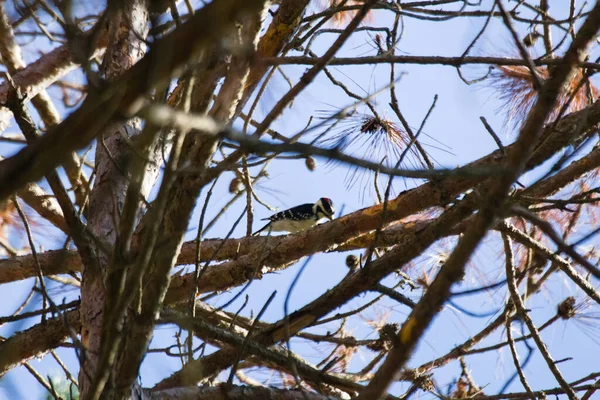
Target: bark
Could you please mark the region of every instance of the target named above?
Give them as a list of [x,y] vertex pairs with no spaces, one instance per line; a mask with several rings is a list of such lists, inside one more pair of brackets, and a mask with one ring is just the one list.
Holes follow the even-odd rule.
[[[129,266],[121,250],[130,246],[116,241],[124,238],[117,232],[126,233],[114,222],[119,220],[122,205],[128,201],[140,201],[124,198],[128,181],[123,174],[130,151],[125,137],[137,134],[130,121],[121,134],[104,134],[104,146],[98,146],[97,159],[98,178],[90,204],[90,227],[96,236],[105,238],[109,246],[117,246],[113,258],[104,255],[102,270],[108,270],[108,288],[100,271],[84,271],[82,307],[83,340],[97,356],[80,374],[84,397],[97,398],[101,392],[112,398],[124,398],[129,396],[153,329],[155,310],[160,307],[168,284],[169,272],[187,226],[188,217],[193,209],[200,188],[191,177],[177,178],[170,189],[169,171],[163,180],[161,191],[170,192],[166,217],[162,218],[161,192],[140,226],[141,248],[136,250],[139,259]],[[130,58],[131,47],[136,48],[133,26],[148,15],[134,6],[130,9],[112,11],[124,19],[114,25],[116,41],[108,50],[104,63],[109,78],[116,78],[116,82],[143,65],[154,79],[157,71],[163,72],[179,62],[183,62],[183,58],[161,59],[157,65],[148,64],[154,57],[152,52],[123,75],[118,75],[135,61]],[[234,19],[245,10],[241,7],[233,7],[233,2],[221,1],[204,7],[195,17],[204,15],[204,28],[195,39],[206,47],[219,31],[225,31]],[[216,148],[216,141],[197,140],[199,136],[189,135],[183,145],[182,161],[208,165]],[[208,91],[194,94],[197,101],[194,111],[203,112],[217,83],[215,79],[211,81],[200,81],[198,86]],[[145,280],[142,307],[134,318],[128,310],[143,278]],[[191,33],[198,28],[189,21],[175,32]],[[152,275],[145,277],[148,257],[154,252]],[[153,182],[157,174],[145,174],[148,181]],[[153,49],[172,50],[161,46],[159,40]],[[222,24],[217,25],[214,18],[223,15]],[[260,2],[247,2],[247,9],[254,7]],[[143,77],[136,76],[136,81],[146,84]],[[237,79],[236,84],[243,88],[243,80]],[[110,311],[109,317],[104,316],[103,308]],[[176,155],[172,152],[169,164],[175,160]],[[152,249],[157,238],[160,247]],[[157,236],[159,223],[161,227],[161,237]],[[174,145],[173,152],[181,150]],[[128,223],[135,223],[135,216]],[[175,218],[168,213],[175,213]]]
[[[264,57],[275,56],[279,54],[288,43],[301,22],[301,18],[306,8],[310,2],[309,0],[282,0],[276,14],[273,19],[266,32],[258,43],[258,53]],[[244,101],[248,99],[269,68],[268,64],[259,64],[252,69],[249,75],[247,86],[244,93]]]
[[[165,176],[158,196],[159,200],[164,193],[167,200],[162,204],[154,205],[158,208],[165,206],[164,213],[147,213],[141,223],[142,243],[148,243],[147,250],[152,253],[150,273],[145,279],[141,303],[141,311],[124,334],[122,360],[118,368],[119,376],[118,391],[123,396],[127,387],[135,380],[136,374],[152,335],[156,316],[162,306],[169,284],[172,268],[175,264],[190,218],[203,185],[199,175],[175,175],[171,184],[169,175]],[[228,123],[241,97],[249,67],[249,59],[244,60],[234,56],[230,67],[215,103],[213,116],[224,123]],[[218,144],[218,140],[192,133],[185,136],[178,165],[193,165],[201,171],[209,166]],[[256,39],[269,2],[257,1],[252,4],[253,12],[246,17],[240,43],[249,46],[256,46]],[[205,100],[198,104],[191,104],[190,110],[202,113],[198,106],[205,107],[209,103]],[[149,254],[140,254],[138,258],[140,269],[140,278],[144,273],[143,261]],[[198,98],[209,99],[210,93],[195,93]],[[135,271],[132,279],[139,279]],[[160,233],[156,230],[160,224]]]
[[[95,156],[96,179],[90,198],[88,212],[88,226],[91,234],[103,239],[107,246],[114,248],[119,230],[118,223],[124,202],[129,178],[126,172],[131,151],[129,141],[141,131],[141,121],[135,117],[121,124],[110,124],[101,132]],[[101,254],[100,259],[100,269],[85,265],[82,272],[81,303],[80,311],[82,328],[81,333],[81,340],[91,357],[81,359],[79,377],[80,391],[82,398],[92,398],[93,380],[97,373],[98,358],[102,351],[102,334],[106,301],[106,290],[110,291],[112,287],[106,287],[110,282],[104,279],[111,260],[111,254]],[[107,81],[113,81],[129,69],[144,56],[146,47],[144,40],[148,31],[148,14],[146,0],[126,2],[122,8],[112,9],[110,15],[109,42],[102,66],[102,71]],[[146,198],[154,178],[149,176],[149,185],[140,194],[141,198]]]
[[[248,254],[261,252],[267,239],[259,237],[244,237],[244,238],[224,240],[220,239],[207,239],[201,242],[200,262],[225,261],[235,259]],[[44,275],[54,275],[81,272],[82,264],[78,252],[70,250],[52,250],[37,254]],[[0,260],[0,284],[36,277],[37,272],[34,257],[30,255],[23,255]],[[416,226],[425,227],[431,220],[426,220],[394,225],[382,231],[378,241],[378,247],[391,247],[397,244],[405,233]],[[368,248],[373,242],[374,233],[369,233],[335,247],[330,251],[341,252]],[[196,264],[196,245],[195,240],[183,243],[175,265],[185,265]],[[178,291],[184,286],[190,287],[185,283],[191,276],[186,275],[172,278],[169,291]],[[275,271],[290,263],[271,263],[266,259],[265,266],[271,271]],[[227,283],[214,280],[209,280],[202,284],[208,287],[228,287]],[[274,247],[286,240],[285,236],[268,238],[269,242]],[[208,270],[217,269],[219,265],[210,265]],[[173,296],[172,292],[166,296]]]
[[0,344],[0,376],[22,363],[35,357],[39,357],[48,351],[57,347],[70,336],[71,333],[75,335],[79,332],[80,327],[79,320],[79,310],[74,310],[66,313],[56,318],[48,320],[45,324],[38,324],[24,331],[15,334]]

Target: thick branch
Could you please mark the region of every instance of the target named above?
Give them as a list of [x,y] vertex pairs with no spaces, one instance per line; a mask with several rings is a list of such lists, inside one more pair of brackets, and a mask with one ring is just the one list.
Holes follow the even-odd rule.
[[69,336],[70,332],[78,333],[80,328],[79,319],[79,310],[74,310],[66,313],[63,316],[48,320],[44,323],[36,325],[26,330],[15,334],[0,344],[0,376],[21,363],[39,355],[49,350],[57,347]]
[[[274,236],[267,239],[263,237],[245,237],[238,239],[207,239],[201,242],[200,262],[225,261],[262,251],[266,239],[273,248],[287,240],[286,236]],[[44,275],[52,275],[81,272],[81,260],[77,251],[65,250],[52,250],[37,254]],[[31,278],[36,275],[36,268],[32,255],[24,255],[0,260],[0,284]],[[378,241],[378,247],[391,247],[402,241],[404,234],[413,229],[419,229],[427,225],[430,220],[420,221],[393,225],[381,232]],[[356,238],[332,249],[331,251],[340,252],[368,248],[372,244],[374,233],[369,233]],[[175,265],[189,265],[196,263],[196,244],[193,240],[183,244]],[[179,278],[173,278],[171,285],[174,291],[183,284]],[[265,261],[267,267],[277,268],[280,264],[274,258],[272,264],[268,263],[271,259]],[[216,281],[207,285],[215,286],[220,284]],[[208,270],[219,267],[217,266],[210,266]],[[188,275],[184,275],[181,279],[186,280]]]
[[[284,47],[288,42],[300,23],[302,14],[310,1],[308,0],[282,0],[277,12],[267,30],[259,42],[257,50],[262,57],[275,56],[281,52]],[[253,67],[250,72],[244,94],[244,100],[248,98],[264,75],[268,68],[268,64],[262,63]]]

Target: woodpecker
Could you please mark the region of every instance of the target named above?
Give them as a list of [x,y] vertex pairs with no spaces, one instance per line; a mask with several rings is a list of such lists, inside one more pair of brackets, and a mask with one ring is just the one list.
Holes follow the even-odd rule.
[[303,204],[297,206],[277,213],[263,220],[271,221],[252,235],[255,236],[264,230],[275,231],[283,231],[293,233],[308,229],[314,226],[321,220],[325,218],[332,220],[335,212],[333,202],[328,198],[321,198],[314,204],[309,203]]

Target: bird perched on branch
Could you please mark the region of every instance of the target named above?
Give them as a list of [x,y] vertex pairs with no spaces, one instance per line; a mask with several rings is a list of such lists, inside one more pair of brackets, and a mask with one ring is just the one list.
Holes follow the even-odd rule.
[[309,203],[303,204],[297,206],[277,213],[263,220],[271,221],[252,235],[255,236],[264,230],[273,231],[284,231],[290,233],[294,233],[308,229],[314,226],[321,220],[325,218],[332,220],[335,212],[333,202],[328,198],[321,198],[314,204]]

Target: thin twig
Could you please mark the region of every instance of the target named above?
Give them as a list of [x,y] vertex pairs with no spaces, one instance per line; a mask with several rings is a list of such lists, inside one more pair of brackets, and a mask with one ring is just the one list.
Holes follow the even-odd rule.
[[259,312],[254,321],[252,325],[248,330],[246,336],[239,352],[238,353],[236,360],[232,366],[230,374],[227,383],[230,387],[233,383],[233,379],[237,371],[238,366],[240,361],[243,357],[251,337],[254,332],[255,327],[258,321],[260,320],[275,297],[277,293],[276,289],[269,297]]
[[569,398],[571,400],[579,399],[573,389],[564,378],[550,354],[545,344],[542,340],[538,331],[525,308],[523,301],[519,293],[515,279],[515,271],[513,261],[513,256],[510,239],[504,235],[504,249],[506,256],[506,273],[508,282],[508,286],[512,301],[518,312],[525,322],[536,344],[543,356],[549,368]]
[[[23,210],[20,205],[16,195],[13,195],[12,200],[25,228],[30,248],[33,256],[37,271],[37,276],[40,287],[40,290],[42,294],[42,308],[46,310],[49,300],[49,296],[46,287],[42,269],[38,256],[29,223],[25,214]],[[46,321],[46,314],[42,312],[42,322],[45,323]]]
[[22,364],[38,382],[46,389],[55,400],[60,400],[62,399],[51,384],[47,381],[31,366],[29,362],[26,362]]
[[515,214],[522,216],[537,226],[558,246],[559,250],[569,255],[589,272],[597,278],[600,278],[600,270],[593,265],[576,251],[573,247],[564,242],[563,240],[549,223],[531,212],[520,206],[514,206],[512,209]]
[[[512,333],[512,320],[510,316],[510,313],[506,313],[506,317],[505,322],[506,328],[507,340],[512,356],[514,364],[521,382],[523,386],[529,395],[531,400],[535,400],[535,397],[522,369],[521,366]],[[507,260],[509,259],[508,252],[512,252],[512,249],[508,249],[511,245],[510,240],[506,234],[503,234],[502,236],[504,244]],[[509,284],[514,284],[514,280],[512,281],[509,280]]]
[[531,75],[533,79],[533,83],[534,89],[539,90],[542,88],[543,84],[538,74],[535,66],[523,44],[519,38],[517,33],[512,23],[512,19],[504,7],[501,0],[496,0],[496,4],[497,4],[501,12],[504,22],[506,26],[509,30],[518,49],[522,57],[530,71]]
[[506,151],[500,139],[494,131],[492,127],[490,126],[485,117],[481,116],[480,115],[480,119],[484,125],[489,134],[490,134],[496,143],[498,147],[501,151],[503,155],[506,155]]
[[[196,298],[198,295],[198,286],[200,275],[201,240],[202,240],[204,221],[207,209],[214,189],[218,180],[216,178],[207,193],[199,219],[197,234],[195,241],[196,251],[195,263],[194,280],[194,284],[190,298],[190,314],[194,319],[196,308]],[[193,334],[190,330],[188,333],[188,359],[193,359]]]

